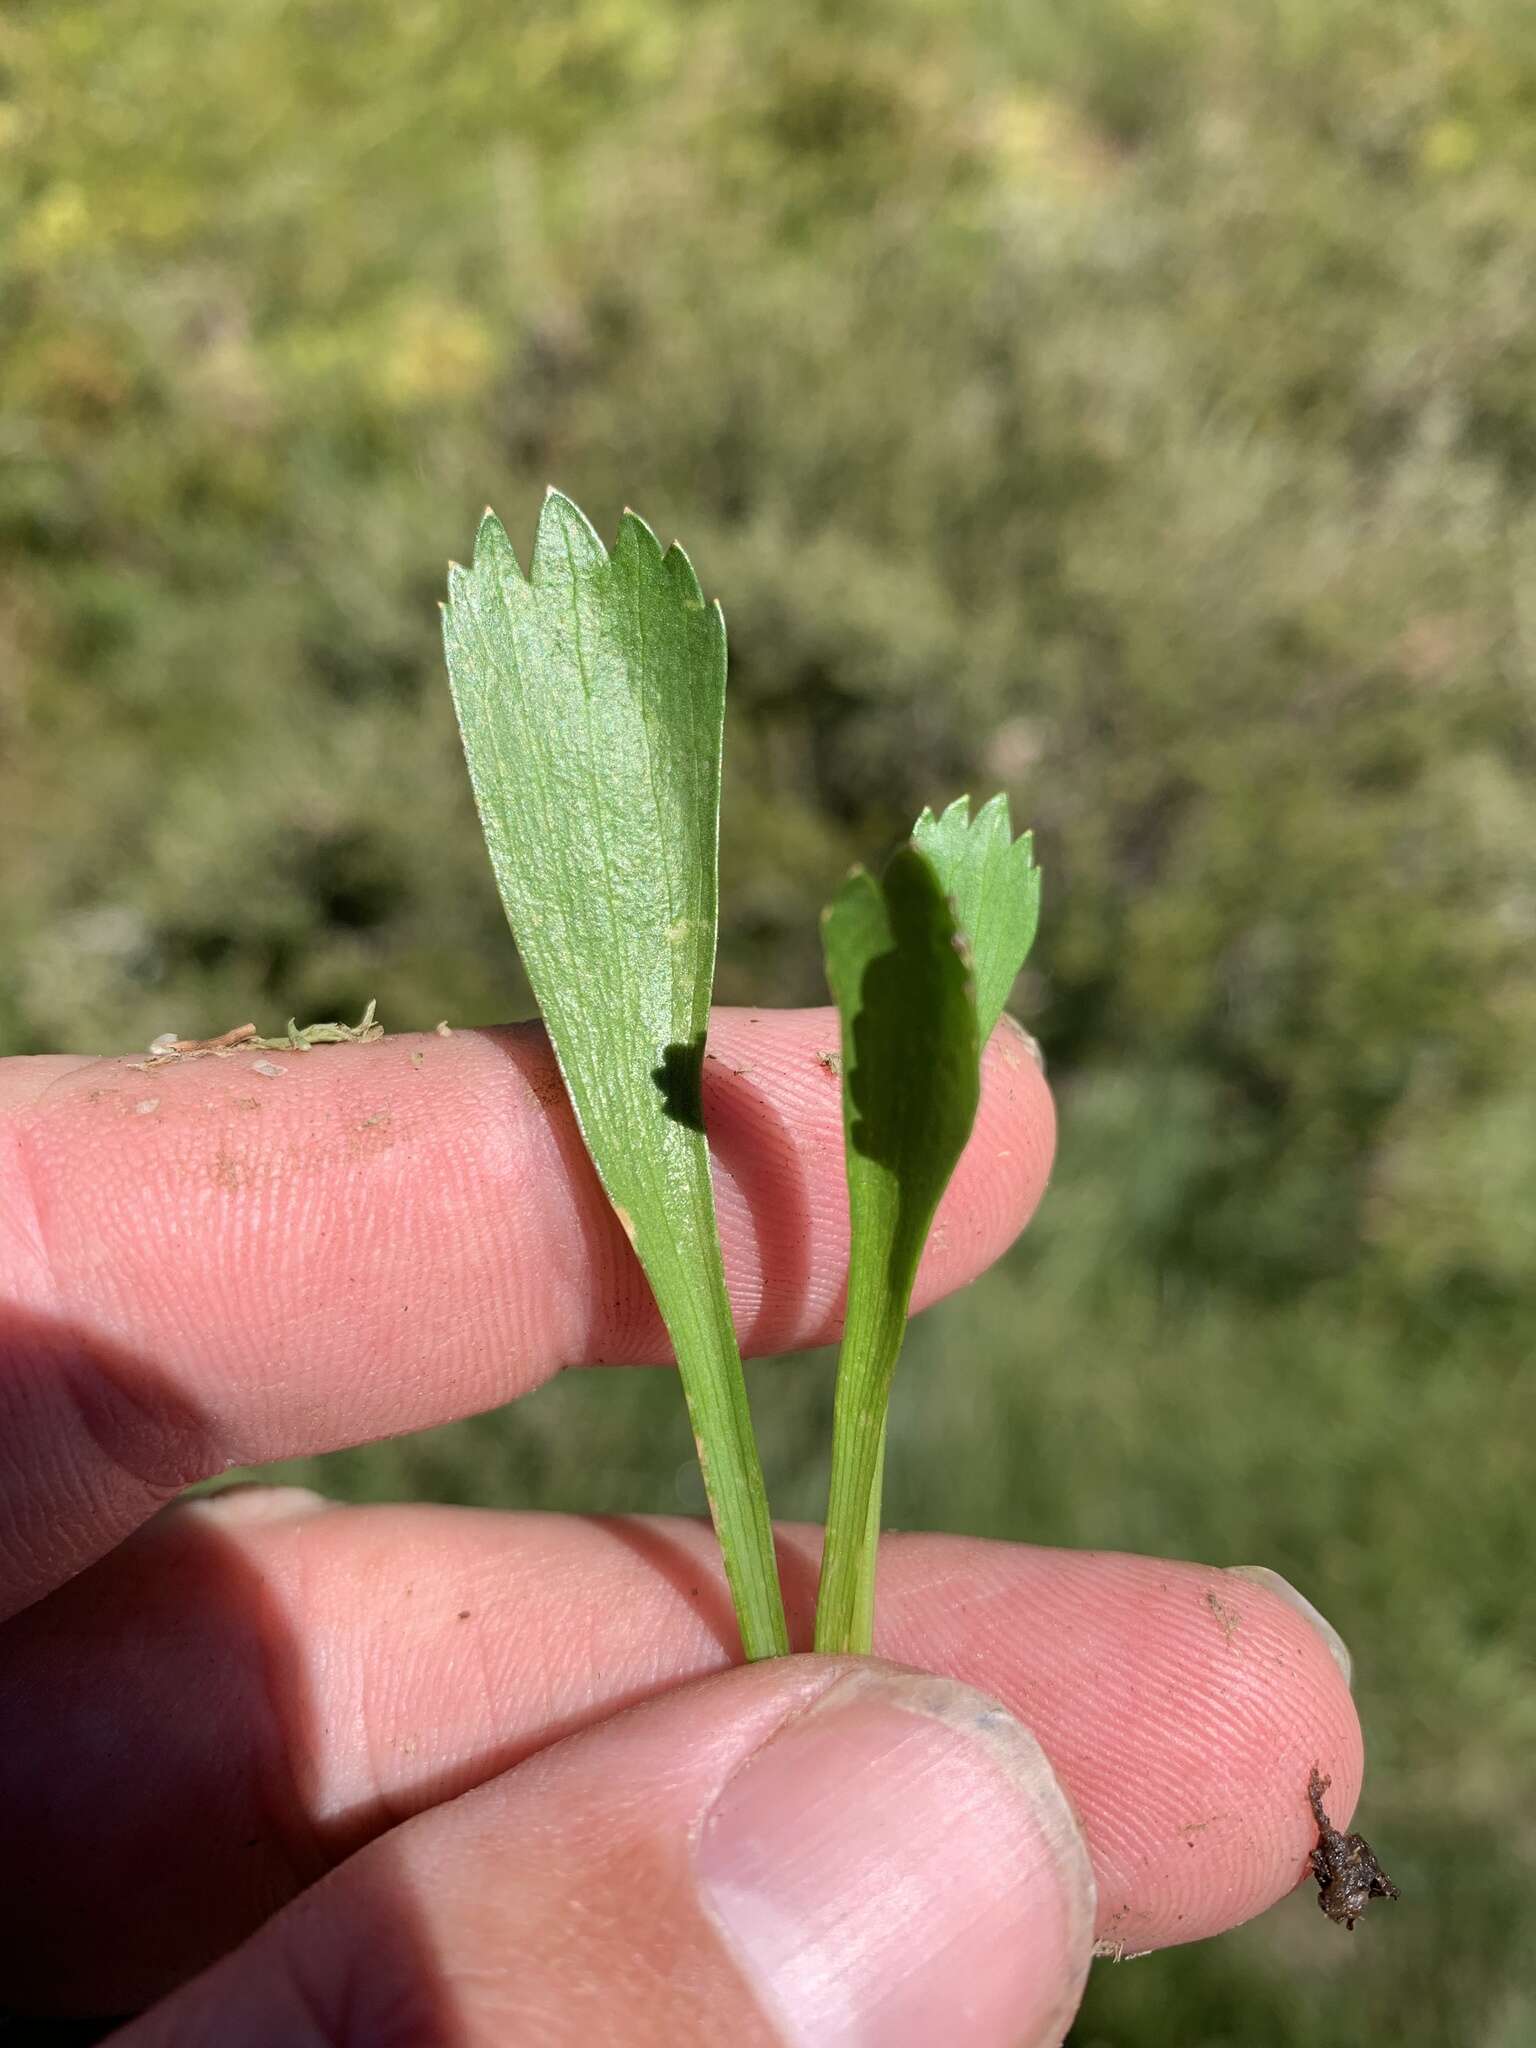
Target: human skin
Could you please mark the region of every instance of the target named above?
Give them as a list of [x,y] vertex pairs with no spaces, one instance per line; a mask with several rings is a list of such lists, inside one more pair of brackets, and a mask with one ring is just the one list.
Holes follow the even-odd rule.
[[[143,1065],[68,1057],[0,1066],[0,1843],[0,1982],[19,2007],[146,2013],[122,2038],[136,2043],[814,2041],[920,2041],[941,2011],[956,2042],[1061,2040],[1095,1940],[1128,1953],[1219,1933],[1266,1907],[1304,1877],[1315,1836],[1305,1786],[1316,1762],[1346,1825],[1363,1764],[1348,1682],[1327,1639],[1283,1589],[1209,1567],[913,1534],[883,1543],[876,1663],[802,1656],[740,1671],[713,1537],[695,1522],[328,1505],[288,1488],[168,1506],[193,1479],[430,1425],[517,1398],[568,1365],[662,1361],[667,1347],[647,1287],[585,1159],[543,1034],[523,1027],[282,1054]],[[848,1251],[833,1013],[716,1012],[704,1089],[728,1279],[745,1349],[778,1352],[835,1336]],[[1055,1134],[1049,1092],[1020,1032],[1005,1022],[987,1052],[982,1109],[918,1277],[918,1306],[972,1280],[1015,1238],[1043,1193]],[[793,1640],[809,1643],[819,1531],[779,1532]]]

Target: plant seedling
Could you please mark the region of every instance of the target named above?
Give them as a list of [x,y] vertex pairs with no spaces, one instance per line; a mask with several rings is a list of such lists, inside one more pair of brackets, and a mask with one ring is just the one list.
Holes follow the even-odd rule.
[[999,796],[970,818],[968,798],[957,799],[937,820],[926,810],[878,880],[856,869],[822,918],[827,975],[841,1018],[844,1125],[851,1236],[847,1310],[837,1369],[830,1496],[816,1622],[818,1650],[867,1653],[872,1647],[875,1572],[888,1404],[917,1268],[937,1206],[969,1137],[979,1100],[980,1058],[1035,935],[1040,887],[1029,834],[1014,842],[1006,798]]
[[[626,511],[611,556],[575,504],[553,490],[546,499],[526,576],[499,520],[486,512],[469,569],[452,566],[444,623],[447,661],[464,749],[495,877],[582,1133],[606,1192],[648,1276],[676,1353],[706,1489],[748,1658],[784,1653],[788,1642],[766,1498],[719,1248],[702,1114],[702,1075],[716,944],[719,804],[727,641],[719,606],[707,605],[687,557]],[[817,1647],[869,1648],[885,1409],[916,1268],[933,1214],[975,1119],[982,1048],[1033,935],[1039,888],[1027,841],[1012,843],[1005,801],[986,805],[973,822],[964,798],[936,820],[928,812],[878,880],[856,869],[825,916],[827,970],[842,1019],[842,1077],[852,1231],[848,1314],[837,1379],[832,1491]]]

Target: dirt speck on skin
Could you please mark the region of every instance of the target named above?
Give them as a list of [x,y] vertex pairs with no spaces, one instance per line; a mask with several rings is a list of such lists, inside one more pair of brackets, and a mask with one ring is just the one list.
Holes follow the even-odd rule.
[[541,1073],[530,1073],[527,1077],[527,1084],[536,1102],[543,1108],[549,1108],[564,1100],[564,1088],[558,1072],[552,1070]]
[[1220,1627],[1224,1638],[1229,1646],[1234,1644],[1240,1628],[1240,1616],[1237,1610],[1224,1603],[1214,1590],[1208,1590],[1205,1595],[1206,1604]]
[[213,1175],[215,1184],[229,1192],[237,1192],[243,1187],[245,1176],[241,1162],[232,1154],[222,1150],[215,1157]]
[[424,1065],[425,1055],[420,1049],[412,1050],[409,1056],[410,1062],[414,1069],[420,1071]]
[[462,1622],[471,1618],[471,1610],[460,1610],[457,1615],[457,1619]]
[[388,1109],[374,1112],[349,1122],[345,1130],[345,1149],[348,1158],[357,1161],[369,1159],[389,1149],[393,1145],[392,1114]]
[[254,1096],[238,1096],[233,1099],[233,1106],[243,1111],[257,1111],[262,1107],[258,1098]]

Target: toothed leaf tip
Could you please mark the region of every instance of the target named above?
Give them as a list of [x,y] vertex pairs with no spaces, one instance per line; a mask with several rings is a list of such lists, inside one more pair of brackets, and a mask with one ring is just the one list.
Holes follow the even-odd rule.
[[937,819],[926,807],[914,826],[912,840],[932,862],[968,938],[976,983],[978,1012],[984,1039],[995,1026],[1033,942],[1038,921],[1040,884],[1030,832],[1013,841],[1008,798],[1000,791],[971,814],[970,796],[957,797]]

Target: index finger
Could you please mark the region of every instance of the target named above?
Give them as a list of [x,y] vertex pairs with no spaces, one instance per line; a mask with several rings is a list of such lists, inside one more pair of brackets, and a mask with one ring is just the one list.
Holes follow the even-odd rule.
[[[529,1026],[145,1067],[121,1059],[0,1062],[0,1614],[13,1611],[101,1554],[185,1484],[231,1466],[330,1449],[447,1421],[518,1397],[569,1364],[655,1362],[669,1353],[649,1289],[585,1154],[543,1031]],[[823,1343],[836,1335],[847,1268],[847,1210],[833,1012],[716,1012],[703,1086],[728,1280],[744,1349],[765,1353]],[[937,1218],[914,1298],[919,1307],[973,1278],[1009,1244],[1040,1199],[1055,1136],[1049,1095],[1021,1032],[1005,1021],[988,1049],[977,1127]]]

